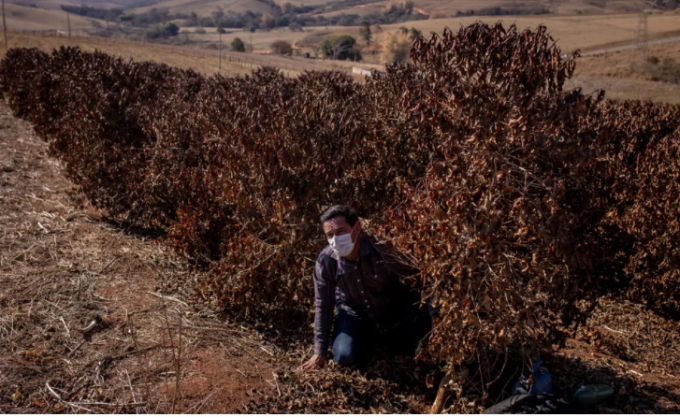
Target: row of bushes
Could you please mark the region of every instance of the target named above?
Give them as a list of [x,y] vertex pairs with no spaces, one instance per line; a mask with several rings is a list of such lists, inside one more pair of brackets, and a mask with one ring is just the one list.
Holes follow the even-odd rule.
[[420,270],[427,293],[443,313],[425,357],[447,360],[449,372],[470,361],[478,364],[484,384],[493,380],[508,351],[529,360],[561,337],[560,327],[574,318],[574,303],[605,288],[619,288],[657,308],[680,312],[678,264],[680,257],[680,163],[678,157],[680,109],[676,106],[636,102],[614,103],[578,91],[562,91],[563,82],[575,71],[574,57],[564,62],[543,26],[531,31],[478,24],[428,39],[416,38],[411,53],[412,64],[394,65],[358,84],[342,72],[307,72],[291,80],[273,69],[257,70],[251,77],[210,77],[157,64],[129,62],[100,53],[84,53],[75,48],[62,48],[49,55],[34,49],[11,49],[0,66],[0,87],[16,115],[30,120],[92,203],[107,208],[113,217],[128,224],[166,231],[166,242],[215,273],[196,289],[206,297],[217,297],[225,307],[266,311],[312,308],[312,271],[317,254],[326,245],[316,218],[331,203],[353,204],[370,224],[370,230]]

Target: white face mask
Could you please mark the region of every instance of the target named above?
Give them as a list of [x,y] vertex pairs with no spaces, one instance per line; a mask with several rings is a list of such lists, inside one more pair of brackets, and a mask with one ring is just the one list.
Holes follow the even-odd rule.
[[352,242],[351,233],[332,237],[334,238],[328,240],[329,244],[334,252],[340,257],[345,257],[352,253],[356,242]]

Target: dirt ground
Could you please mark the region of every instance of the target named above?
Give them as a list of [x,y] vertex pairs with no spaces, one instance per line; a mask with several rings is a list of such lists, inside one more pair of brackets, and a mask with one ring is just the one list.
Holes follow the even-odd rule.
[[227,324],[213,313],[193,309],[177,294],[165,294],[168,289],[201,277],[147,236],[126,232],[101,221],[101,214],[90,208],[77,208],[81,203],[73,185],[64,178],[58,163],[47,155],[47,145],[35,136],[27,123],[13,118],[3,100],[0,110],[0,412],[125,412],[233,412],[254,394],[271,390],[274,385],[272,358],[276,348],[265,343],[258,334]]
[[[230,315],[196,302],[190,291],[193,283],[206,277],[156,242],[156,237],[140,231],[123,230],[105,221],[102,213],[87,206],[76,189],[64,176],[58,162],[47,154],[47,145],[35,136],[29,124],[12,117],[4,101],[0,106],[0,412],[85,413],[191,412],[196,413],[261,412],[428,412],[436,391],[427,387],[432,368],[401,357],[377,356],[364,370],[340,369],[332,364],[322,372],[303,375],[295,370],[311,353],[310,317],[284,324],[236,321]],[[552,376],[556,393],[571,394],[584,384],[606,383],[616,389],[614,397],[597,408],[594,412],[680,412],[680,336],[678,323],[651,312],[643,306],[614,298],[602,298],[589,321],[571,332],[566,344],[543,358]],[[478,412],[507,395],[507,389],[482,402],[463,398],[447,403],[448,411]],[[510,386],[519,370],[516,366],[506,378]]]

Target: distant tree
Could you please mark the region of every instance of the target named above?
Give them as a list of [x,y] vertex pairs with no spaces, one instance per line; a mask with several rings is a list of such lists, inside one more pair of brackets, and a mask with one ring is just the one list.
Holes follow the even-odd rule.
[[289,25],[289,30],[295,32],[297,31],[302,32],[303,30],[301,25],[296,22],[294,22]]
[[212,12],[211,14],[213,18],[214,22],[216,22],[220,20],[220,19],[224,17],[224,13],[221,8],[216,9],[218,10]]
[[277,27],[288,27],[290,24],[290,18],[286,15],[280,15],[275,17],[275,21],[274,25]]
[[147,38],[152,39],[167,38],[173,36],[177,36],[179,32],[179,27],[173,23],[162,25],[156,25],[152,27],[147,30]]
[[398,29],[399,34],[407,36],[410,40],[410,41],[414,41],[415,39],[423,37],[422,31],[416,28],[412,27],[409,29],[403,26]]
[[170,23],[166,25],[165,24],[165,29],[169,34],[171,36],[177,36],[179,32],[179,27],[174,23]]
[[359,16],[355,14],[341,14],[336,23],[339,26],[357,26],[358,22]]
[[125,14],[120,16],[119,15],[118,20],[122,23],[130,23],[133,21],[134,17],[134,15],[132,14]]
[[200,26],[205,27],[214,27],[215,25],[214,20],[210,17],[204,17],[200,19]]
[[348,60],[357,61],[361,60],[361,54],[355,47],[356,39],[349,35],[343,34],[332,34],[325,37],[320,44],[320,48],[324,56],[336,60]]
[[370,45],[372,40],[372,35],[370,25],[367,21],[363,21],[360,27],[359,32],[362,38],[363,38],[367,45]]
[[408,34],[408,29],[406,34],[400,31],[395,35],[383,41],[382,48],[383,52],[382,61],[393,64],[405,62],[409,59],[410,50],[412,42]]
[[281,4],[281,9],[284,14],[292,14],[294,11],[294,6],[288,1]]
[[195,12],[191,12],[188,19],[187,20],[186,24],[189,26],[197,26],[199,21],[197,14]]
[[234,38],[234,39],[231,43],[231,50],[235,52],[245,52],[246,50],[244,42],[239,38]]
[[413,13],[414,8],[414,4],[413,1],[409,0],[404,3],[404,12],[409,15]]
[[416,40],[414,39],[422,38],[423,36],[422,31],[413,27],[411,27],[411,28],[408,32],[409,39],[412,41]]
[[274,27],[275,23],[275,17],[268,13],[266,13],[262,15],[262,22],[265,27],[270,28]]
[[279,40],[274,42],[270,45],[271,51],[278,55],[292,55],[293,50],[292,45],[288,42],[284,40]]

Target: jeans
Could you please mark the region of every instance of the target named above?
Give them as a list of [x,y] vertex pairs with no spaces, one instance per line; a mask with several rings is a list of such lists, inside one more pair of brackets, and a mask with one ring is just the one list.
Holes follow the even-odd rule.
[[432,322],[426,307],[419,308],[416,300],[411,299],[387,309],[375,317],[370,317],[366,314],[354,315],[341,311],[335,316],[332,346],[334,361],[342,366],[348,366],[361,364],[367,361],[375,348],[382,347],[395,354],[415,356],[418,344],[431,331]]

